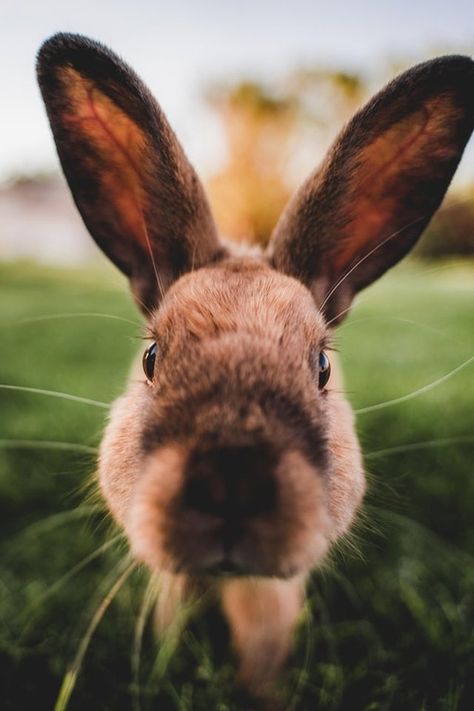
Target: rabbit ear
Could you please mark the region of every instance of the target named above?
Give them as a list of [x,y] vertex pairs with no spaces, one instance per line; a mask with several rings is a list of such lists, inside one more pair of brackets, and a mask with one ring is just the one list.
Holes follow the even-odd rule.
[[473,128],[474,120],[474,63],[467,57],[448,55],[417,66],[399,76],[371,100],[349,123],[335,142],[321,168],[312,174],[290,202],[279,220],[269,246],[269,252],[275,267],[300,279],[309,286],[328,319],[339,320],[341,312],[347,310],[355,293],[375,280],[407,253],[419,237],[442,200]]
[[53,132],[60,160],[77,206],[89,231],[99,246],[130,279],[133,292],[145,311],[156,305],[162,292],[182,273],[216,259],[222,250],[217,238],[215,225],[202,187],[159,106],[136,74],[116,56],[101,45],[78,35],[58,34],[46,42],[39,51],[37,68],[39,83]]

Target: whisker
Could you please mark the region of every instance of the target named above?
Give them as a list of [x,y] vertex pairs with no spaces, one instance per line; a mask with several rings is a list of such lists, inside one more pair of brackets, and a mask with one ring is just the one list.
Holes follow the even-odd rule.
[[[342,316],[347,313],[353,308],[352,303],[351,305],[340,312],[326,323],[327,326],[329,326],[336,321]],[[323,306],[324,304],[326,302],[323,302]],[[322,310],[322,305],[321,308]]]
[[110,409],[110,403],[106,403],[99,401],[79,396],[61,392],[37,388],[26,386],[22,386],[10,384],[0,384],[0,389],[17,391],[43,395],[63,399],[93,406],[105,409]]
[[474,443],[474,437],[455,437],[451,438],[436,439],[405,444],[382,449],[366,453],[365,458],[373,459],[384,456],[418,450],[429,449],[432,447],[443,447],[458,444],[470,444]]
[[[59,694],[54,707],[54,711],[66,711],[71,696],[76,684],[83,660],[95,631],[111,603],[133,571],[137,567],[137,563],[133,560],[130,564],[126,558],[127,567],[122,571],[109,590],[93,614],[85,632],[79,643],[75,656],[64,677]],[[123,560],[119,566],[123,568]]]
[[18,537],[22,538],[38,534],[45,530],[46,531],[61,525],[71,520],[83,518],[103,511],[103,507],[99,505],[81,505],[76,508],[51,515],[33,522],[14,535],[14,540]]
[[328,300],[339,287],[350,275],[356,269],[367,259],[379,249],[402,232],[425,219],[425,216],[421,216],[412,221],[390,235],[379,243],[361,258],[341,277],[329,291],[322,303],[320,308],[321,312]]
[[8,449],[45,449],[50,450],[73,451],[83,452],[89,454],[96,454],[99,450],[95,447],[89,446],[84,444],[59,441],[43,440],[30,440],[0,439],[0,447]]
[[155,261],[153,252],[144,215],[142,215],[142,224],[148,249],[156,279],[157,284],[161,298],[165,297],[164,296],[164,290]]
[[45,321],[59,319],[79,318],[88,317],[109,319],[124,322],[141,328],[141,324],[137,322],[120,316],[95,312],[65,312],[67,313],[48,314],[19,320],[17,324],[25,324]]
[[[360,259],[344,274],[341,277],[330,290],[323,301],[319,309],[323,311],[324,306],[332,295],[354,270],[358,268],[363,262],[388,242],[409,228],[426,219],[429,215],[422,215],[408,223],[395,232],[390,235],[379,243],[371,250]],[[455,208],[459,205],[465,203],[467,199],[461,199],[450,204],[448,208]]]
[[370,412],[377,411],[412,399],[428,391],[441,384],[469,365],[470,363],[474,361],[474,356],[471,357],[443,376],[420,388],[407,394],[391,400],[357,409],[353,412],[357,414],[364,414]]
[[[447,263],[442,263],[441,265],[433,266],[430,268],[425,267],[423,270],[423,274],[425,275],[429,275],[436,274],[443,272],[450,271],[452,267],[452,266],[449,262]],[[430,264],[430,262],[427,263]]]
[[134,293],[133,297],[144,310],[150,317],[153,315],[154,310],[148,306],[147,305],[144,301],[140,299],[136,293]]
[[368,316],[353,320],[352,320],[342,326],[341,329],[346,329],[356,324],[369,321],[380,321],[384,322],[391,321],[395,321],[412,325],[418,328],[452,340],[452,337],[446,332],[432,326],[405,318],[393,316],[386,316],[382,317],[372,316]]

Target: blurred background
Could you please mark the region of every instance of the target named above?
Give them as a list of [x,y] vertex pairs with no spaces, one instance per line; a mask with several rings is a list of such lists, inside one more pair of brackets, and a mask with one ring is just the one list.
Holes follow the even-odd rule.
[[[445,53],[474,54],[474,4],[469,0],[323,2],[311,0],[220,3],[215,0],[133,1],[2,0],[0,6],[0,84],[2,91],[0,170],[0,667],[5,709],[52,709],[62,689],[57,708],[138,709],[252,709],[235,685],[223,622],[204,606],[177,646],[173,640],[157,648],[149,629],[146,574],[139,570],[110,603],[107,597],[122,573],[123,548],[88,489],[107,404],[120,393],[142,330],[122,276],[109,266],[84,229],[61,174],[34,74],[35,55],[42,41],[56,31],[79,32],[104,42],[131,64],[155,94],[206,186],[222,233],[231,239],[265,243],[290,193],[318,163],[340,127],[369,96],[400,71],[417,62]],[[363,295],[337,337],[365,451],[370,485],[366,506],[354,536],[311,582],[295,651],[282,687],[285,709],[468,709],[472,691],[474,645],[472,635],[474,587],[472,505],[474,501],[473,450],[474,145],[471,140],[445,201],[411,257]]]
[[[76,263],[98,255],[85,235],[59,172],[55,151],[34,76],[34,57],[42,41],[57,30],[79,32],[101,40],[130,62],[155,93],[200,174],[206,180],[222,231],[229,237],[265,241],[290,193],[318,162],[343,122],[377,89],[396,74],[412,64],[443,53],[472,53],[474,10],[468,0],[419,2],[386,2],[330,3],[301,0],[290,7],[284,3],[267,1],[218,4],[211,0],[169,3],[138,0],[134,3],[112,0],[78,6],[58,0],[45,0],[40,3],[3,0],[0,11],[3,56],[0,78],[4,98],[2,116],[3,143],[0,158],[0,254],[3,259],[29,257],[45,262]],[[449,199],[421,248],[423,255],[472,254],[473,219],[474,149],[471,145],[456,176]]]

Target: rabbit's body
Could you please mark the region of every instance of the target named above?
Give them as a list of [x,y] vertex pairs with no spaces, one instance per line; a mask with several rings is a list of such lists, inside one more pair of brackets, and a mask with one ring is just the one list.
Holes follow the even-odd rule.
[[145,376],[134,373],[126,392],[114,405],[100,451],[99,482],[109,508],[126,533],[135,556],[161,575],[168,593],[159,601],[158,626],[166,627],[194,579],[217,587],[240,661],[240,677],[251,688],[262,693],[275,678],[288,653],[308,573],[323,560],[332,543],[348,531],[361,502],[366,484],[351,409],[342,392],[341,376],[332,357],[332,373],[325,350],[330,345],[330,331],[345,314],[355,294],[401,258],[413,245],[442,199],[474,124],[473,63],[463,57],[447,57],[413,68],[384,89],[345,128],[322,167],[311,176],[286,209],[265,252],[235,250],[219,241],[204,191],[156,102],[133,72],[105,48],[77,36],[59,35],[44,45],[39,58],[39,77],[62,163],[82,215],[96,241],[130,279],[132,291],[146,316],[151,346],[144,358]]

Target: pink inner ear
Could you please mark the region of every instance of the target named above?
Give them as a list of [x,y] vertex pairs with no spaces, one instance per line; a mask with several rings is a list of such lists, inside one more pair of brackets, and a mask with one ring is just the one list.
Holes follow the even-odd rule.
[[136,163],[126,146],[132,144],[132,129],[133,123],[129,128],[129,130],[124,132],[125,145],[119,139],[110,126],[100,115],[100,100],[97,104],[94,100],[94,93],[99,93],[92,87],[88,87],[87,92],[88,103],[91,113],[89,117],[86,116],[82,119],[96,120],[110,140],[115,146],[117,150],[123,154],[123,158],[127,161],[135,173],[138,181],[139,170]]
[[437,158],[445,158],[452,150],[446,139],[451,120],[458,114],[450,97],[442,96],[431,100],[414,113],[392,126],[358,154],[354,182],[346,205],[351,220],[346,230],[349,237],[342,243],[335,260],[336,273],[341,274],[353,260],[366,254],[380,242],[389,237],[391,231],[403,233],[403,224],[409,224],[413,216],[404,214],[403,198],[413,189],[413,178],[426,176]]
[[115,214],[115,219],[119,227],[118,233],[125,232],[148,251],[149,247],[144,213],[145,195],[140,179],[140,162],[143,162],[145,154],[145,139],[137,125],[106,96],[100,92],[91,82],[85,79],[75,70],[69,67],[62,70],[64,87],[71,103],[71,111],[64,119],[64,123],[71,125],[71,130],[82,135],[89,145],[95,149],[99,159],[92,169],[98,175],[104,195],[100,197],[108,203],[108,210]]
[[[426,107],[422,107],[418,115],[420,118],[420,126],[415,125],[411,135],[408,135],[407,138],[398,145],[397,141],[386,135],[379,138],[371,145],[371,150],[381,151],[381,155],[388,154],[378,167],[376,167],[374,172],[366,177],[360,185],[360,190],[368,196],[377,194],[377,189],[370,190],[369,185],[375,186],[380,184],[375,181],[385,181],[384,173],[389,173],[391,168],[393,173],[398,171],[405,161],[410,159],[409,153],[411,148],[416,149],[416,142],[426,133],[431,116],[431,114]],[[404,137],[406,129],[404,121],[401,125],[394,126],[397,138],[400,133]],[[417,115],[409,117],[412,122]],[[383,148],[385,144],[387,147],[384,152]],[[393,143],[393,153],[391,149]]]

